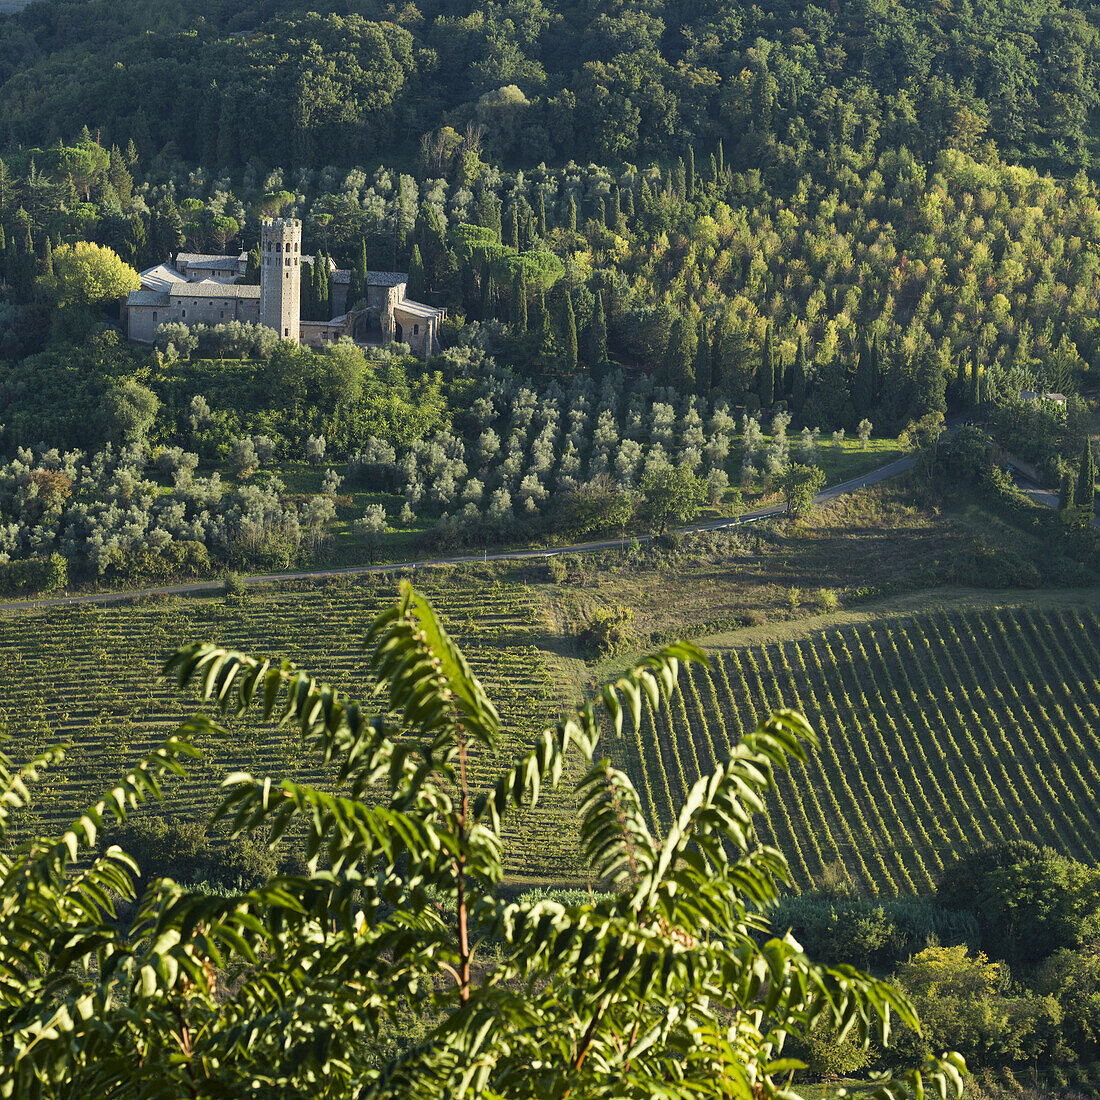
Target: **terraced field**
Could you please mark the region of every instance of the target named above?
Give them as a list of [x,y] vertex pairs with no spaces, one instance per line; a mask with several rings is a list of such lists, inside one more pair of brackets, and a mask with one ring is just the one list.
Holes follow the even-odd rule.
[[786,853],[800,888],[844,873],[864,892],[887,894],[928,891],[952,852],[1019,837],[1095,862],[1100,854],[1100,620],[1092,611],[1054,607],[895,616],[777,644],[729,650],[714,657],[710,669],[693,669],[668,707],[647,715],[632,741],[627,765],[654,819],[664,824],[689,784],[770,708],[783,704],[802,710],[822,735],[822,746],[808,764],[781,778],[762,834]]
[[[0,721],[12,739],[10,749],[19,758],[55,742],[69,742],[66,766],[41,785],[35,807],[22,828],[59,826],[149,746],[156,744],[182,717],[197,710],[196,701],[158,679],[164,656],[187,640],[210,640],[258,655],[284,655],[332,683],[357,693],[362,687],[366,661],[360,642],[370,620],[395,594],[394,584],[369,579],[358,583],[257,595],[240,607],[221,600],[182,600],[124,608],[73,607],[0,619]],[[490,779],[556,712],[559,705],[549,675],[534,644],[535,604],[523,584],[467,575],[441,578],[421,584],[489,689],[504,718],[506,735],[495,760],[483,755],[473,763],[475,781]],[[249,720],[230,723],[230,741],[204,746],[204,758],[192,770],[192,781],[172,789],[168,800],[173,811],[200,817],[214,804],[217,780],[228,770],[243,769],[280,778],[286,774],[324,786],[326,778],[313,759],[304,759],[296,737]],[[508,853],[513,866],[531,875],[558,875],[574,873],[575,829],[563,803],[551,803],[547,809],[528,814],[512,831]]]

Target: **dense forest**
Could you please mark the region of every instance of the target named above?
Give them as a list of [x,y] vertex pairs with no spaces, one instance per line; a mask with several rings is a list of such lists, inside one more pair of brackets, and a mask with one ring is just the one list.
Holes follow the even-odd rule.
[[806,171],[819,176],[869,168],[883,149],[905,147],[924,160],[951,146],[973,153],[987,143],[1006,157],[1065,172],[1091,164],[1096,148],[1098,36],[1092,5],[1043,0],[924,4],[916,0],[836,0],[832,3],[759,5],[727,0],[650,0],[636,5],[605,0],[507,0],[501,3],[382,3],[375,0],[315,4],[307,15],[291,0],[202,0],[185,6],[141,0],[61,0],[0,18],[0,148],[73,139],[85,123],[108,144],[134,140],[142,157],[177,158],[235,174],[253,166],[349,165],[380,159],[412,162],[424,135],[442,126],[480,128],[492,157],[512,165],[592,160],[612,164],[674,159],[690,144],[709,147],[723,137],[734,170],[760,166],[771,181],[791,190]]

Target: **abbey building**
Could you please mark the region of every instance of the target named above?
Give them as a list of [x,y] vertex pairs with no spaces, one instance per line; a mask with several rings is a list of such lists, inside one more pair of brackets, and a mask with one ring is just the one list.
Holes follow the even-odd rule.
[[123,319],[129,339],[138,343],[153,343],[158,326],[168,322],[215,325],[232,321],[261,323],[276,330],[282,338],[320,348],[345,336],[360,344],[376,346],[392,342],[404,343],[425,359],[439,348],[439,328],[446,311],[406,298],[407,274],[396,272],[367,272],[364,300],[348,303],[350,271],[332,268],[334,317],[327,321],[302,321],[300,315],[301,265],[315,263],[315,257],[301,253],[301,221],[294,219],[268,219],[261,223],[260,286],[239,284],[247,268],[248,254],[217,256],[180,253],[174,259],[141,273],[141,287],[128,295],[123,307]]

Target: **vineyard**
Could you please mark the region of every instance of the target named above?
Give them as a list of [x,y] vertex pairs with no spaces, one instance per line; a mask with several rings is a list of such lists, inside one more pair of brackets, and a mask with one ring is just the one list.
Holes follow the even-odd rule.
[[768,710],[782,704],[801,710],[821,733],[822,745],[806,766],[780,777],[761,836],[786,853],[799,888],[844,876],[860,891],[886,895],[929,891],[951,854],[986,844],[1024,838],[1090,862],[1100,858],[1100,678],[1100,618],[1090,610],[1028,608],[912,615],[860,624],[772,645],[728,650],[684,677],[670,705],[648,715],[634,734],[629,769],[654,820],[664,825],[691,783]]
[[[0,637],[0,719],[18,759],[55,742],[69,743],[65,766],[47,777],[22,829],[56,828],[197,706],[194,700],[158,678],[163,658],[184,641],[209,640],[257,655],[283,655],[339,687],[362,695],[366,663],[360,640],[373,617],[396,593],[392,583],[368,580],[363,583],[257,595],[241,606],[218,600],[181,600],[124,608],[75,607],[6,618]],[[478,575],[476,570],[464,575],[417,582],[435,604],[500,709],[506,733],[495,760],[482,755],[473,762],[474,782],[487,782],[559,709],[550,678],[533,644],[534,602],[523,585]],[[297,736],[250,720],[228,722],[229,741],[203,745],[203,757],[191,768],[191,781],[170,789],[167,802],[172,813],[198,819],[214,805],[217,783],[226,771],[240,769],[324,785],[328,782],[313,759],[302,756]],[[573,872],[573,817],[551,796],[549,804],[514,824],[509,855],[512,866],[531,874],[558,875]]]

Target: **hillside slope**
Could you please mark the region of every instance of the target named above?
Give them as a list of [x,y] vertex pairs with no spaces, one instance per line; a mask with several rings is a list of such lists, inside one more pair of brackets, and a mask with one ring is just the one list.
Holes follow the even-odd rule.
[[693,669],[669,709],[647,717],[633,738],[628,765],[655,820],[665,822],[691,782],[767,711],[783,704],[800,710],[821,733],[822,746],[806,766],[780,777],[764,836],[787,854],[799,887],[846,879],[862,892],[889,894],[929,891],[953,853],[1015,838],[1046,844],[1083,861],[1100,859],[1100,678],[1100,620],[1095,592],[1075,606],[1039,597],[1019,607],[883,616],[766,645],[736,646],[717,652],[709,670]]

